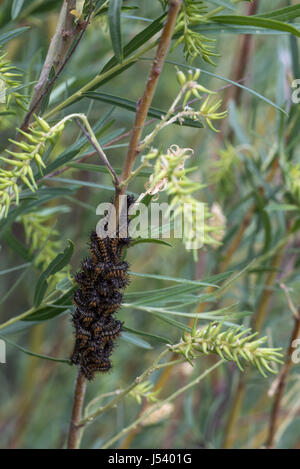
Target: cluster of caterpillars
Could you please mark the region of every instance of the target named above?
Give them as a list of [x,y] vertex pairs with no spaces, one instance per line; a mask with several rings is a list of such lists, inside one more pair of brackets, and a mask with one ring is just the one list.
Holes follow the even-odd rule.
[[[106,372],[110,370],[111,366],[110,356],[114,347],[114,342],[121,332],[123,323],[115,318],[115,314],[122,303],[122,290],[128,285],[128,263],[123,260],[124,250],[130,243],[130,237],[119,237],[118,233],[113,237],[100,238],[95,231],[90,234],[90,256],[82,262],[82,270],[76,274],[75,279],[79,286],[74,295],[74,300],[76,307],[72,321],[75,327],[75,345],[71,359],[74,364],[78,365],[86,378],[92,380],[96,372]],[[130,205],[134,203],[134,198],[127,196],[127,212]],[[127,216],[127,226],[129,221]]]

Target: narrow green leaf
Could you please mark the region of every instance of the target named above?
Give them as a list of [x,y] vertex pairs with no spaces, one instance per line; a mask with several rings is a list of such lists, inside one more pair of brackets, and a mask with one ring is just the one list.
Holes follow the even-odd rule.
[[[204,34],[205,33],[211,33],[224,35],[225,34],[249,34],[257,36],[258,35],[278,35],[289,35],[289,32],[276,30],[274,29],[269,29],[257,26],[228,24],[222,24],[220,28],[219,23],[216,22],[212,23],[205,23],[196,25],[191,27],[193,31]],[[298,23],[294,25],[298,30],[300,26]],[[179,34],[174,37],[178,38]]]
[[171,340],[165,337],[154,334],[152,334],[132,328],[125,326],[123,326],[123,330],[139,335],[144,336],[150,339],[153,339],[162,343],[166,343],[167,344],[171,343]]
[[[84,147],[89,145],[85,136],[82,136],[73,144],[69,147],[62,153],[51,163],[45,168],[44,172],[44,176],[54,171],[60,167],[64,165],[76,157],[76,156]],[[111,117],[114,108],[112,108],[107,112],[105,113],[93,127],[93,131],[98,138],[105,133],[108,128],[112,125],[114,121],[108,119]],[[101,139],[100,144],[103,145],[103,141]]]
[[222,6],[230,10],[236,11],[236,6],[232,5],[230,2],[231,1],[219,0],[208,0],[210,4],[211,3],[217,5]]
[[101,10],[100,12],[100,14],[103,10],[107,12],[107,8],[102,8],[102,6],[108,1],[106,0],[98,0],[95,5],[95,14],[99,14],[99,11],[97,10]]
[[73,307],[72,303],[72,297],[77,287],[73,287],[62,295],[54,302],[41,307],[22,321],[26,322],[30,322],[37,321],[37,322],[49,320],[61,315],[62,314],[66,313],[69,309]]
[[71,289],[72,287],[72,283],[68,277],[65,277],[65,278],[59,281],[56,286],[56,290],[60,291],[65,292]]
[[203,281],[213,283],[211,282],[215,283],[220,282],[227,279],[229,277],[235,272],[231,271],[228,271],[223,273],[222,273],[207,277],[203,279]]
[[12,250],[12,251],[20,255],[24,260],[31,261],[33,260],[33,253],[22,244],[14,235],[11,230],[8,230],[3,233],[2,238],[8,247],[9,246]]
[[[123,57],[126,58],[139,48],[155,35],[159,31],[162,29],[164,23],[165,13],[155,20],[148,26],[142,31],[135,36],[123,49]],[[97,89],[99,87],[110,81],[114,78],[122,73],[126,70],[134,65],[137,61],[133,61],[123,66],[118,69],[118,70],[111,74],[106,78],[99,82],[91,90]],[[119,63],[115,54],[105,65],[99,74],[102,74],[106,72]],[[82,98],[79,98],[72,103],[77,101]],[[153,46],[156,44],[153,42]]]
[[69,195],[78,190],[80,186],[73,184],[73,186],[68,187],[56,187],[42,188],[37,191],[34,196],[29,196],[29,191],[24,191],[20,196],[20,201],[22,198],[22,203],[18,206],[10,210],[8,217],[0,221],[0,236],[3,237],[4,232],[8,230],[9,227],[18,216],[22,214],[28,213],[47,202],[47,201],[52,200],[58,197]]
[[277,19],[275,20],[285,21],[289,21],[294,19],[300,16],[300,5],[292,5],[294,6],[290,6],[283,8],[278,9],[270,12],[266,12],[262,14],[260,14],[254,15],[254,17],[275,18]]
[[137,238],[139,239],[135,239],[131,242],[131,246],[132,246],[143,243],[154,243],[163,245],[167,246],[172,247],[172,244],[168,242],[161,239],[149,238]]
[[217,298],[220,298],[231,286],[235,284],[239,278],[251,268],[255,263],[256,259],[254,259],[238,272],[233,274],[219,289],[215,294]]
[[127,332],[122,332],[121,336],[120,337],[127,342],[128,342],[137,346],[138,347],[149,350],[153,348],[149,343],[143,340],[138,338],[134,335]]
[[50,11],[61,6],[61,0],[37,0],[33,1],[26,1],[27,5],[25,4],[28,7],[24,9],[22,13],[22,19],[27,17],[27,16],[35,14],[36,15],[41,13],[45,13]]
[[260,212],[262,220],[264,226],[265,236],[264,247],[262,253],[264,253],[268,251],[271,245],[272,239],[272,226],[270,218],[268,212],[264,209],[263,208]]
[[2,111],[1,113],[0,111],[0,116],[9,115],[16,115],[16,112],[12,111]]
[[152,314],[156,317],[160,319],[162,321],[182,331],[191,331],[191,328],[185,324],[179,321],[173,319],[169,317],[167,317],[162,314],[157,312],[153,312]]
[[[125,109],[131,111],[135,113],[136,112],[137,104],[135,101],[105,93],[95,92],[88,92],[81,95],[90,99],[93,99],[112,104]],[[186,119],[181,123],[177,121],[174,123],[177,125],[181,125],[198,128],[203,128],[203,124],[201,122],[190,119]],[[150,107],[148,112],[148,116],[159,119],[167,112],[151,107]]]
[[[207,71],[203,69],[200,69],[201,73],[209,75],[219,79],[223,81],[234,85],[252,94],[273,107],[281,112],[286,115],[288,115],[286,111],[280,107],[270,100],[259,93],[241,84],[229,79],[211,72]],[[193,66],[167,60],[166,63],[179,66],[184,68],[196,70],[198,68]]]
[[124,302],[127,302],[141,305],[146,304],[151,304],[151,306],[165,307],[168,303],[172,305],[172,307],[185,304],[184,305],[203,302],[214,301],[215,299],[214,295],[205,293],[206,294],[198,294],[199,289],[199,285],[189,285],[175,284],[177,285],[165,288],[161,288],[153,290],[143,290],[139,292],[126,293],[124,296]]
[[30,263],[26,263],[24,264],[7,269],[0,271],[0,275],[4,275],[15,271],[21,270],[25,268],[30,266],[32,264]]
[[216,288],[220,288],[218,286],[213,284],[204,282],[191,280],[187,279],[171,277],[167,276],[151,274],[146,274],[134,272],[130,271],[129,274],[135,276],[145,278],[151,278],[161,280],[172,281],[177,283],[193,285],[197,285],[199,287],[203,287],[212,286]]
[[30,29],[30,27],[26,26],[24,27],[18,28],[11,31],[9,31],[1,35],[0,36],[0,44],[1,46],[20,35],[24,32]]
[[[5,96],[11,95],[12,94],[25,88],[27,88],[32,85],[37,83],[36,81],[32,81],[25,84],[22,84],[18,86],[14,86],[10,88],[5,89]],[[3,91],[0,95],[1,97],[2,95]]]
[[52,361],[64,363],[71,365],[72,365],[72,362],[68,359],[63,359],[52,357],[45,355],[40,354],[38,353],[32,352],[16,344],[5,337],[1,335],[0,334],[0,338],[4,340],[6,342],[24,353],[28,355],[47,360]]
[[0,300],[0,305],[5,303],[5,302],[9,297],[17,288],[21,283],[27,274],[30,267],[27,267],[22,273],[17,276],[17,280],[13,283],[5,293],[1,295]]
[[[148,26],[134,37],[123,49],[123,57],[126,58],[129,56],[144,44],[150,39],[158,32],[162,29],[165,16],[165,13],[155,20]],[[101,73],[104,73],[114,66],[118,63],[116,56],[114,56],[107,62],[101,71]],[[132,64],[128,65],[131,66]]]
[[45,168],[44,172],[44,176],[51,173],[68,162],[70,161],[77,155],[78,151],[76,150],[67,150],[69,151],[65,151],[60,155],[51,163]]
[[241,25],[245,25],[261,27],[273,30],[288,32],[300,38],[300,32],[296,28],[289,24],[280,21],[267,18],[263,17],[245,16],[237,16],[225,15],[223,16],[216,16],[211,18],[211,20],[219,23]]
[[[93,164],[83,163],[79,163],[73,162],[75,163],[67,163],[67,166],[71,168],[77,169],[81,171],[87,171],[104,173],[108,172],[107,167],[103,165]],[[119,168],[114,168],[116,174],[121,174],[121,169]]]
[[249,144],[249,140],[245,130],[244,129],[240,121],[241,120],[238,111],[237,107],[234,101],[235,100],[230,100],[228,104],[229,114],[229,121],[232,129],[237,139],[240,144]]
[[25,0],[13,0],[12,4],[11,13],[11,19],[14,20],[17,18],[22,8],[24,1]]
[[[128,308],[136,309],[147,312],[152,313],[156,313],[192,318],[197,318],[202,319],[213,316],[213,317],[218,316],[218,318],[230,317],[236,314],[240,314],[239,312],[235,311],[237,304],[234,304],[217,310],[211,311],[207,311],[199,313],[191,313],[179,311],[172,311],[166,308],[155,307],[148,305],[142,305],[134,303],[123,303],[123,307]],[[249,314],[249,312],[242,312],[242,315]]]
[[282,270],[277,268],[267,267],[260,267],[253,269],[249,270],[248,274],[257,273],[274,272],[282,272]]
[[266,209],[268,212],[275,211],[296,211],[300,209],[295,205],[289,204],[274,203],[270,203],[266,208]]
[[123,59],[122,43],[121,34],[121,11],[123,0],[110,0],[109,3],[108,13],[109,23],[109,27],[112,44],[115,55],[118,62],[121,63]]
[[63,252],[58,254],[53,260],[45,271],[42,273],[37,282],[34,295],[34,306],[37,307],[40,305],[48,287],[47,278],[63,269],[69,262],[73,253],[74,245],[72,241],[68,240],[69,245]]
[[[79,163],[73,162],[75,163],[67,163],[68,167],[80,170],[89,171],[93,172],[108,173],[108,170],[106,166],[97,164]],[[136,177],[149,177],[151,173],[152,172],[150,168],[148,170],[147,168],[144,170],[139,172]],[[118,175],[122,173],[122,169],[120,168],[114,168],[115,171]]]
[[57,181],[65,183],[74,185],[75,184],[79,187],[90,187],[112,191],[114,191],[115,190],[113,186],[110,186],[91,182],[82,180],[63,178],[57,177],[50,179],[53,181]]

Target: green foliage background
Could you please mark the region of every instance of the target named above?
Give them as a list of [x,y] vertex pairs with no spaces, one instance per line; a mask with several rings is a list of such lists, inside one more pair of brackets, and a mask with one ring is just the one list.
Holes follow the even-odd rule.
[[[235,311],[256,311],[262,296],[271,291],[268,313],[263,325],[263,333],[268,335],[270,346],[288,347],[293,325],[293,317],[280,281],[287,287],[295,307],[299,306],[299,240],[300,176],[299,138],[300,106],[290,101],[292,78],[300,78],[298,39],[285,31],[255,26],[211,23],[198,25],[203,34],[216,39],[215,49],[221,56],[214,58],[216,67],[196,57],[191,66],[201,68],[201,84],[217,92],[225,99],[228,83],[216,76],[232,79],[239,43],[246,33],[253,34],[252,51],[242,82],[244,87],[239,103],[227,102],[229,113],[221,133],[217,134],[206,128],[170,126],[160,133],[156,145],[165,149],[174,144],[195,149],[191,164],[198,167],[193,179],[207,184],[202,196],[208,204],[219,203],[227,219],[226,233],[221,247],[200,252],[197,263],[179,240],[171,239],[172,247],[156,244],[139,244],[128,251],[131,272],[202,281],[220,272],[219,267],[252,204],[256,207],[243,237],[226,270],[236,273],[249,266],[221,297],[217,308],[229,307],[230,313],[225,320],[249,326],[250,315],[234,316]],[[95,155],[84,162],[94,167],[71,165],[84,153],[92,150],[86,143],[73,158],[68,171],[51,178],[38,190],[36,199],[27,199],[27,207],[21,202],[17,217],[10,224],[10,218],[1,222],[1,262],[0,281],[1,323],[30,309],[34,301],[34,290],[41,274],[58,253],[66,248],[69,238],[75,244],[70,266],[48,278],[49,288],[63,293],[71,287],[68,272],[75,273],[87,251],[88,236],[99,220],[94,210],[98,203],[112,200],[114,190],[108,173],[99,169],[99,159]],[[55,448],[64,447],[71,411],[75,374],[74,367],[26,355],[7,342],[7,365],[0,365],[1,397],[0,420],[0,447]],[[168,419],[140,430],[132,445],[137,448],[167,447],[178,448],[218,448],[222,445],[226,422],[240,373],[234,363],[227,363],[177,401],[175,410]],[[106,375],[99,375],[88,387],[87,402],[96,396],[125,386],[153,360],[162,344],[155,336],[161,336],[172,342],[179,341],[181,329],[136,306],[122,309],[118,315],[128,328],[146,332],[150,337],[132,334],[129,330],[119,342],[113,356],[113,371]],[[14,2],[5,0],[0,3],[0,36],[17,28],[29,26],[27,30],[3,46],[14,66],[24,71],[22,93],[31,95],[54,31],[61,1],[24,0],[19,13],[12,20],[11,7]],[[56,83],[48,101],[42,101],[42,115],[79,89],[98,73],[113,55],[107,16],[100,15],[92,21],[75,53]],[[0,331],[0,336],[34,353],[68,359],[74,342],[69,309],[60,305],[60,315],[50,318],[52,310],[44,310],[29,321],[20,321]],[[272,400],[267,394],[275,376],[263,379],[254,368],[247,375],[247,392],[234,434],[234,447],[259,447],[264,444]],[[190,313],[198,301],[199,286],[142,276],[133,276],[124,303],[141,303],[163,309],[167,307]],[[83,98],[49,119],[49,124],[73,112],[84,112],[87,116],[103,146],[133,127],[134,112],[96,99]],[[128,398],[87,428],[82,443],[82,448],[99,448],[108,438],[132,421],[141,409],[133,397]],[[143,91],[151,59],[154,55],[153,49],[130,68],[102,85],[97,91],[137,102]],[[295,364],[289,377],[282,413],[282,433],[277,443],[278,448],[299,447],[299,366]],[[126,1],[121,17],[123,45],[163,12],[160,2],[142,2]],[[166,111],[178,91],[174,62],[185,71],[188,66],[180,46],[171,52],[165,65],[152,106]],[[13,114],[7,113],[5,107],[0,108],[0,149],[2,154],[24,117],[24,111],[12,104]],[[67,126],[52,151],[46,152],[47,167],[77,142],[79,131],[74,122]],[[107,145],[105,151],[113,168],[122,168],[129,138]],[[182,385],[189,379],[183,368],[174,368],[162,392],[162,396]],[[267,18],[270,11],[289,6],[289,1],[260,1],[259,13]],[[206,1],[211,9],[222,3],[232,5],[222,15],[245,14],[247,2],[242,2],[236,7],[229,2]],[[199,374],[215,362],[215,357],[209,356],[197,361],[192,376]],[[137,194],[144,191],[147,174],[133,180],[129,190]],[[279,265],[271,264],[290,228],[295,233],[287,239]],[[299,32],[300,14],[293,18],[282,18],[283,24],[292,24]],[[279,170],[269,183],[266,177],[276,157]],[[167,292],[160,298],[146,292],[173,286],[173,290]],[[272,284],[263,287],[272,269],[278,271]],[[167,316],[186,325],[189,319]],[[213,304],[206,304],[206,313],[214,308]],[[248,266],[255,257],[258,262]],[[31,194],[25,187],[25,197]],[[9,216],[18,208],[12,207]],[[160,201],[167,200],[162,193]]]

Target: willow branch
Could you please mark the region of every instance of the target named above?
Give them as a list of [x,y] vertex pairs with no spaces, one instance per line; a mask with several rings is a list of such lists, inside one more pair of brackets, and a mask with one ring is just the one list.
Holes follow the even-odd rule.
[[225,362],[222,358],[215,364],[200,375],[192,381],[190,382],[173,393],[165,399],[153,405],[150,409],[143,413],[133,422],[127,427],[122,430],[103,445],[101,449],[107,449],[127,433],[143,422],[146,418],[154,412],[159,409],[165,404],[171,402],[191,388],[196,385],[210,373],[219,366]]
[[[143,128],[155,91],[166,57],[169,48],[182,0],[170,0],[168,14],[152,65],[151,69],[145,88],[144,93],[138,105],[133,130],[130,141],[129,146],[121,177],[121,181],[128,179],[132,170],[135,160],[139,153],[139,143]],[[123,185],[121,192],[125,194],[127,187]]]
[[[147,82],[143,96],[137,110],[135,122],[126,158],[121,177],[121,181],[126,180],[129,176],[133,167],[134,162],[138,154],[138,146],[141,134],[156,87],[170,44],[182,0],[170,0],[168,15],[166,20]],[[85,423],[84,418],[80,423],[86,384],[85,379],[81,373],[79,373],[75,390],[74,403],[69,435],[68,448],[78,448],[82,427]],[[118,200],[118,195],[126,192],[127,187],[123,186],[120,190],[116,185],[116,200]],[[95,413],[94,417],[101,413],[104,409],[100,409]],[[118,395],[116,399],[121,398]]]
[[[117,175],[115,171],[111,165],[102,149],[93,133],[91,128],[88,129],[92,132],[90,132],[83,127],[85,126],[83,126],[78,118],[76,118],[75,121],[92,146],[93,146],[96,152],[107,167],[112,177],[115,186],[118,186],[120,183],[119,177]],[[84,122],[90,127],[88,123],[88,121]]]
[[139,384],[145,380],[149,376],[157,370],[162,368],[167,365],[165,363],[159,364],[159,363],[164,357],[170,353],[170,349],[165,349],[155,360],[150,367],[149,367],[139,376],[126,388],[122,391],[113,399],[105,405],[100,407],[92,413],[88,415],[78,422],[78,427],[82,427],[92,422],[99,416],[109,409],[113,408],[120,401],[131,391]]
[[300,307],[297,313],[294,317],[294,325],[290,341],[286,359],[285,363],[276,382],[276,388],[275,397],[271,412],[270,424],[269,428],[269,432],[267,440],[267,446],[270,450],[274,447],[277,425],[281,407],[281,403],[284,391],[286,384],[288,374],[292,365],[292,356],[294,349],[293,344],[294,340],[298,338],[300,331]]
[[48,79],[52,68],[57,69],[60,65],[63,55],[62,53],[65,48],[70,46],[73,39],[73,30],[74,16],[69,12],[76,8],[76,0],[64,0],[61,8],[55,33],[51,40],[47,55],[38,81],[35,87],[33,96],[30,105],[29,110],[25,117],[21,127],[22,129],[26,129],[31,119],[33,112],[37,110],[41,101],[42,97],[47,86]]
[[[64,0],[55,35],[52,39],[39,81],[35,88],[35,92],[30,105],[30,108],[23,121],[21,127],[22,131],[27,129],[33,113],[38,111],[43,98],[49,93],[53,85],[60,75],[77,48],[89,24],[93,9],[92,8],[93,5],[92,0],[90,0],[90,4],[89,13],[83,25],[76,28],[73,27],[74,17],[70,12],[76,8],[76,0]],[[69,54],[68,51],[75,35],[76,35],[81,28],[81,31]],[[52,66],[56,72],[54,77],[49,81],[48,81],[50,73]]]
[[81,431],[81,427],[77,425],[80,421],[82,416],[82,410],[85,396],[86,388],[86,380],[84,376],[79,369],[75,389],[73,405],[72,414],[69,431],[68,440],[68,449],[78,449],[80,441]]

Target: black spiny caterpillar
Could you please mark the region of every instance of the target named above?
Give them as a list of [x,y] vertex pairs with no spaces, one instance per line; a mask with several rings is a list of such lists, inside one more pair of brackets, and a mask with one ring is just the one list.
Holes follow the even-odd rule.
[[[110,356],[113,350],[115,340],[120,334],[122,330],[122,322],[115,319],[114,315],[121,304],[123,295],[120,291],[125,288],[128,283],[128,263],[122,259],[123,251],[130,243],[130,237],[121,238],[117,236],[113,238],[108,237],[101,239],[96,232],[92,232],[90,238],[90,256],[82,262],[82,270],[76,274],[75,279],[79,286],[74,295],[74,300],[76,307],[72,321],[75,327],[75,345],[71,359],[73,363],[79,366],[82,372],[88,380],[93,379],[95,372],[107,372],[111,367]],[[127,196],[127,210],[134,202],[134,198]],[[126,223],[129,224],[129,218]]]

